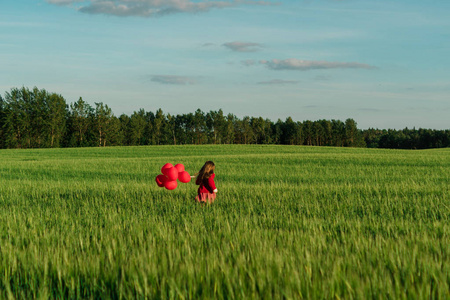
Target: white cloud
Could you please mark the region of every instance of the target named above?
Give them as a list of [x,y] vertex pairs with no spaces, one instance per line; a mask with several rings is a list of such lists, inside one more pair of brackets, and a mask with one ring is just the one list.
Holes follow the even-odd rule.
[[84,2],[84,0],[47,0],[46,2],[50,4],[60,5],[61,6],[65,5],[69,5],[80,2]]
[[224,43],[223,46],[233,51],[240,52],[255,52],[261,49],[262,47],[262,45],[258,43],[246,42],[227,42],[229,43]]
[[375,67],[370,65],[356,62],[339,62],[317,61],[313,61],[301,60],[293,58],[282,60],[278,59],[266,60],[261,60],[260,63],[266,65],[269,69],[276,70],[300,70],[325,69],[347,68],[358,69],[374,69]]
[[257,62],[257,61],[249,59],[243,61],[241,61],[241,65],[242,64],[245,66],[252,66],[256,64]]
[[196,1],[192,0],[92,0],[88,1],[82,0],[47,0],[47,3],[58,5],[70,5],[78,3],[77,8],[80,12],[91,14],[102,14],[120,16],[129,16],[148,17],[159,16],[176,13],[189,13],[204,12],[216,8],[223,8],[241,5],[270,5],[279,4],[271,1],[234,0],[200,0]]
[[[241,61],[241,64],[245,66],[253,66],[257,64],[266,65],[268,69],[275,70],[301,70],[303,71],[317,69],[344,69],[348,68],[357,69],[375,69],[377,67],[366,64],[355,62],[340,62],[318,61],[298,60],[300,59],[290,58],[292,59],[279,60],[281,59],[263,60],[258,61],[250,59]],[[319,80],[329,80],[331,77],[318,76],[314,79]]]
[[317,81],[328,81],[332,79],[332,77],[328,75],[318,75],[313,78],[313,79]]
[[190,77],[185,76],[165,75],[154,75],[152,76],[151,77],[151,81],[164,84],[183,85],[191,84],[195,84],[196,80]]
[[274,80],[258,82],[258,84],[267,85],[278,85],[291,84],[295,84],[299,82],[300,81],[289,80],[273,79]]

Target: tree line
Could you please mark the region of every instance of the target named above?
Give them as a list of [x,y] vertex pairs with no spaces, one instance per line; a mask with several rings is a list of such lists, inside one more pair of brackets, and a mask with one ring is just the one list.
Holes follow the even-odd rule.
[[240,119],[233,114],[224,114],[223,110],[204,112],[198,108],[195,112],[178,115],[165,114],[161,109],[152,112],[141,109],[130,115],[122,114],[118,118],[106,104],[99,102],[92,106],[81,98],[73,103],[67,104],[63,96],[36,87],[32,89],[23,88],[12,88],[10,92],[6,92],[4,97],[0,96],[0,148],[32,148],[149,145],[216,144],[274,144],[297,145],[355,147],[420,149],[450,146],[450,130],[413,129],[395,130],[375,129],[359,130],[354,120],[350,118],[344,121],[337,120],[295,121],[290,117],[283,121],[279,119],[275,122],[261,117],[252,117],[246,116]]

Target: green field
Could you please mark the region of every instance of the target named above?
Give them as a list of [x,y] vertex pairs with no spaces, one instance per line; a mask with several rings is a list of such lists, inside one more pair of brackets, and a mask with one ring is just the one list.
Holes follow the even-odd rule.
[[[287,146],[209,145],[27,150],[0,150],[0,298],[167,298],[193,299],[206,298],[229,299],[257,298],[330,299],[450,299],[450,149],[414,151]],[[216,163],[216,184],[219,191],[216,202],[208,207],[194,203],[195,183],[180,184],[174,192],[158,188],[154,180],[165,162],[183,163],[191,174],[197,172],[207,159]]]

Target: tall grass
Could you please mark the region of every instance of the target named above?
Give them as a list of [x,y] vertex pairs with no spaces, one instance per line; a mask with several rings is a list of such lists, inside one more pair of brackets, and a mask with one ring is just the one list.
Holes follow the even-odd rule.
[[[450,153],[449,149],[416,151],[276,146],[178,146],[36,150],[0,150],[0,298],[186,298],[190,299],[207,298],[230,299],[253,298],[310,298],[374,299],[397,298],[441,299],[450,298]],[[190,173],[195,173],[207,159],[216,162],[216,184],[219,190],[217,201],[208,207],[193,202],[196,190],[195,183],[181,184],[173,192],[158,188],[154,180],[164,162],[183,163]]]

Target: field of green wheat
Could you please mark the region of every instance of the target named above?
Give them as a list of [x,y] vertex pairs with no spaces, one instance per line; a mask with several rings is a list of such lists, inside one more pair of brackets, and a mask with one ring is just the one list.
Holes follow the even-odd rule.
[[[214,299],[450,299],[450,149],[414,151],[286,146],[207,145],[23,150],[0,150],[0,298],[10,299],[84,298]],[[194,202],[196,187],[194,183],[180,183],[173,192],[156,186],[155,179],[164,163],[182,163],[191,174],[196,173],[207,159],[216,163],[216,185],[219,191],[214,205],[200,205]]]

